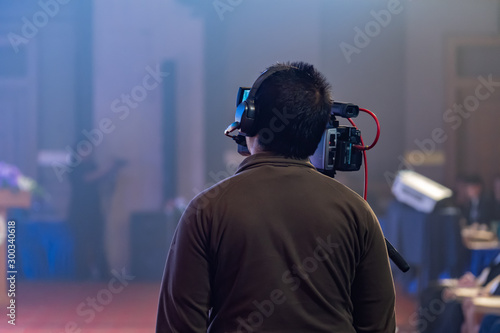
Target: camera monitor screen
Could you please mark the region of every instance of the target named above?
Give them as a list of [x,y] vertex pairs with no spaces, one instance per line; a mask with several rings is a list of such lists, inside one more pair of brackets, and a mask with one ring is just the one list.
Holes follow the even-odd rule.
[[245,87],[239,87],[238,93],[237,96],[236,106],[240,105],[239,104],[247,99],[251,88]]

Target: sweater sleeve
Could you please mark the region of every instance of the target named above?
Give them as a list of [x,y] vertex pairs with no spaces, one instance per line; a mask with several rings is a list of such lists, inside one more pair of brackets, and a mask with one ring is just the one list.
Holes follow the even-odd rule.
[[210,276],[208,246],[208,230],[203,211],[194,199],[187,208],[180,221],[174,236],[167,259],[160,291],[156,328],[157,333],[177,332],[182,333],[199,333],[207,331],[208,315],[210,307]]
[[354,308],[353,317],[353,323],[357,332],[395,332],[395,294],[393,280],[387,252],[385,240],[379,222],[370,208],[368,208],[365,221],[366,223],[365,228],[361,228],[360,242],[363,249],[359,263],[357,267],[351,293]]

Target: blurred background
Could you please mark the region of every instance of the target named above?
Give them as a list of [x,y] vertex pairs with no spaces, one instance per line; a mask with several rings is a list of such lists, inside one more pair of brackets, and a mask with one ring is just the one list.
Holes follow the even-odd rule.
[[[236,152],[236,145],[222,133],[233,120],[237,87],[250,85],[267,66],[279,61],[305,61],[313,64],[330,80],[335,100],[353,103],[377,113],[382,131],[378,145],[368,153],[369,177],[368,200],[379,217],[386,236],[404,250],[405,231],[418,244],[405,251],[416,270],[405,277],[394,274],[399,290],[398,322],[402,330],[417,331],[419,296],[430,280],[444,274],[459,276],[464,269],[446,266],[447,260],[458,261],[459,251],[442,254],[441,264],[423,282],[421,273],[428,269],[426,259],[441,252],[414,253],[427,248],[429,215],[421,212],[393,213],[395,198],[391,190],[399,170],[410,169],[456,192],[464,175],[478,175],[484,193],[493,193],[500,162],[500,132],[497,128],[500,123],[500,2],[492,0],[389,1],[305,0],[223,0],[205,1],[183,0],[46,0],[34,1],[4,0],[0,2],[0,166],[1,177],[0,204],[8,219],[16,221],[17,326],[2,326],[16,331],[57,332],[97,331],[144,332],[153,330],[159,281],[170,240],[183,207],[201,190],[233,174],[242,159]],[[339,172],[335,178],[362,194],[363,172]],[[371,118],[362,114],[355,120],[367,144],[375,138],[376,126]],[[453,234],[461,240],[460,229],[451,221],[452,226],[440,229],[436,244]],[[412,217],[417,229],[403,230],[400,224]],[[489,249],[486,262],[499,252],[495,247]],[[463,260],[468,266],[471,255],[468,251]],[[31,193],[22,199],[21,192]]]

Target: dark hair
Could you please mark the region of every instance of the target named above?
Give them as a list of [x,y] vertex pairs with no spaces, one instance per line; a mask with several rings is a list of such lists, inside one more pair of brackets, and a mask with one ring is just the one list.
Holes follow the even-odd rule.
[[263,81],[255,95],[255,105],[258,112],[257,127],[259,136],[258,141],[263,149],[289,158],[304,159],[312,155],[316,150],[329,118],[332,102],[330,87],[324,76],[311,65],[303,62],[294,62],[290,63],[273,65],[268,70],[279,70]]
[[483,183],[482,178],[477,174],[468,174],[463,177],[464,181],[466,184],[475,185],[481,185],[482,187]]

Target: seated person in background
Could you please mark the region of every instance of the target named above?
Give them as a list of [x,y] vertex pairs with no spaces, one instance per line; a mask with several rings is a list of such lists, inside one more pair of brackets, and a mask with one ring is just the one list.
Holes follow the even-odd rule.
[[[477,295],[462,299],[462,309],[464,317],[464,322],[462,325],[462,333],[477,333],[480,331],[480,327],[483,332],[500,332],[500,321],[500,316],[492,315],[488,315],[481,320],[482,314],[478,314],[474,302],[474,297],[500,296],[500,290],[499,286],[500,282],[500,275],[498,275],[485,286],[479,289]],[[482,325],[478,325],[480,321]]]
[[473,226],[485,225],[488,227],[491,220],[491,215],[490,211],[491,209],[489,201],[485,193],[483,183],[481,179],[478,175],[471,175],[464,178],[465,184],[465,192],[467,200],[466,201],[461,208],[462,216],[465,221],[464,225],[468,226],[475,225]]
[[[436,332],[461,333],[464,322],[464,314],[461,303],[454,299],[453,288],[482,287],[483,291],[488,294],[492,294],[496,291],[500,277],[500,255],[497,255],[490,265],[483,270],[480,275],[476,278],[472,273],[468,272],[459,279],[455,280],[445,280],[445,283],[441,283],[431,286],[422,292],[420,296],[420,306],[419,317],[416,323],[418,331],[427,333]],[[433,309],[433,305],[438,303],[442,305],[437,313],[434,313],[432,317],[424,310],[429,309]]]

